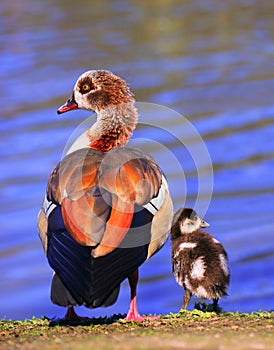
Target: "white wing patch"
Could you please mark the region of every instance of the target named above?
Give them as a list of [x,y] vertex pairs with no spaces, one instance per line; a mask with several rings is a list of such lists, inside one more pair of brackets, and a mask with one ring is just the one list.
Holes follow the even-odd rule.
[[200,279],[204,277],[204,275],[206,268],[205,263],[203,259],[203,257],[200,257],[194,261],[192,265],[192,270],[191,268],[190,276],[194,279]]
[[43,206],[45,213],[47,217],[48,220],[49,216],[53,210],[57,207],[57,205],[47,199],[47,195],[45,195],[44,202],[43,201]]
[[179,247],[180,250],[187,249],[192,249],[196,247],[197,245],[197,243],[191,242],[184,242],[180,244]]
[[219,257],[221,265],[221,267],[225,275],[227,276],[229,275],[229,271],[228,264],[226,257],[222,254],[220,254]]
[[174,259],[175,259],[179,256],[180,252],[181,252],[185,249],[194,249],[197,245],[197,243],[188,242],[184,242],[180,244],[177,249],[175,254],[174,255]]
[[167,183],[163,175],[162,178],[162,183],[157,195],[158,196],[150,200],[151,201],[142,207],[146,208],[152,215],[155,215],[161,207],[164,201],[165,197],[165,188],[167,188]]

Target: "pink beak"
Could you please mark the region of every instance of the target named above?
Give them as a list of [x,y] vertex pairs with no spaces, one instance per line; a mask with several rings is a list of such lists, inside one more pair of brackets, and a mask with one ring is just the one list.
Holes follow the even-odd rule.
[[75,100],[74,98],[74,94],[72,94],[72,96],[68,99],[66,103],[58,108],[57,113],[60,114],[67,112],[71,110],[78,109],[78,105]]

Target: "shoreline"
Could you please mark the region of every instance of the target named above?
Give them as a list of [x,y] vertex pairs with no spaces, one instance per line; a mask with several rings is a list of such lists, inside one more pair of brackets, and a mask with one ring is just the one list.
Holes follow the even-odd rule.
[[123,321],[123,315],[114,315],[110,317],[93,318],[77,324],[62,325],[58,324],[50,324],[49,320],[36,318],[29,320],[21,321],[4,319],[0,321],[0,349],[36,349],[40,347],[46,350],[61,349],[80,349],[84,348],[105,349],[123,349],[127,350],[144,349],[214,349],[231,349],[235,350],[254,349],[274,349],[274,312],[263,311],[251,313],[225,312],[206,312],[194,309],[193,311],[185,311],[161,316],[157,319],[144,321],[139,323]]

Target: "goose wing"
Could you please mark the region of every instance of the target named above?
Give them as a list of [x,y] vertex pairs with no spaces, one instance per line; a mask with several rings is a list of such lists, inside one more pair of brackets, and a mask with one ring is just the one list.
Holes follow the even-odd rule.
[[[117,289],[123,280],[161,247],[167,239],[169,223],[172,217],[171,202],[163,176],[155,161],[150,157],[135,149],[122,148],[110,152],[104,153],[91,149],[82,149],[74,152],[65,157],[55,168],[50,175],[45,200],[39,215],[38,223],[39,233],[50,265],[58,275],[53,281],[52,288],[52,300],[59,305],[71,304],[71,300],[75,300],[75,304],[84,304],[90,307],[104,306],[112,304],[117,298]],[[68,300],[63,300],[65,295],[69,295]]]
[[45,216],[40,220],[44,222],[46,215],[48,222],[51,213],[56,206],[61,206],[62,217],[64,225],[75,241],[84,245],[94,247],[93,256],[100,256],[104,255],[116,248],[125,237],[131,225],[136,210],[136,206],[140,207],[150,202],[158,194],[162,181],[162,173],[154,160],[150,157],[137,150],[124,148],[105,153],[90,149],[81,149],[66,156],[55,168],[52,172],[48,182],[46,198],[42,210]]

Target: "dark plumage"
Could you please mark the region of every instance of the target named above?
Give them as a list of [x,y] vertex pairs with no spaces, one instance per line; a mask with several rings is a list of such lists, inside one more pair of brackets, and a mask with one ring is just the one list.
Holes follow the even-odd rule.
[[195,211],[189,208],[181,208],[174,215],[171,233],[172,259],[172,267],[175,278],[178,284],[184,288],[184,303],[181,309],[186,309],[188,303],[192,294],[200,298],[213,299],[213,303],[214,311],[217,311],[217,306],[219,298],[227,295],[227,290],[230,278],[230,274],[228,264],[227,254],[220,242],[206,232],[200,229],[210,226],[204,220],[200,219]]

